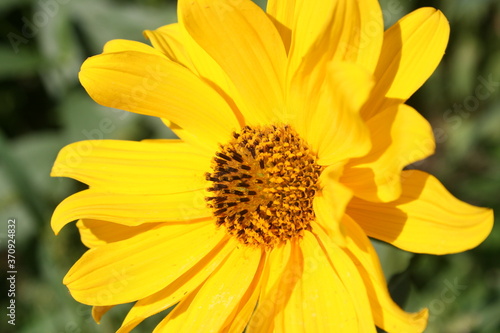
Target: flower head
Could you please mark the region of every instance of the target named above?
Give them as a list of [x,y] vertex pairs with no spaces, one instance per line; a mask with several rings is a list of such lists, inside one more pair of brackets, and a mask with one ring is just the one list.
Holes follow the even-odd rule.
[[429,123],[405,102],[434,71],[444,52],[450,30],[442,13],[427,7],[407,15],[384,33],[381,10],[376,0],[314,2],[269,0],[266,13],[249,0],[179,0],[179,23],[144,32],[153,46],[119,39],[107,43],[102,54],[85,60],[79,78],[90,96],[102,105],[161,118],[178,136],[179,140],[148,140],[139,142],[103,140],[77,142],[61,149],[51,175],[76,178],[90,187],[67,198],[55,210],[51,225],[56,232],[75,219],[85,245],[90,248],[63,279],[76,301],[94,306],[96,321],[113,305],[136,301],[118,332],[128,332],[149,316],[178,304],[157,327],[157,332],[287,332],[375,332],[376,325],[389,332],[422,332],[426,325],[427,310],[406,314],[390,298],[376,253],[367,237],[383,240],[409,252],[441,254],[459,252],[476,246],[491,232],[493,211],[469,205],[453,197],[431,174],[402,168],[433,153],[435,144]]

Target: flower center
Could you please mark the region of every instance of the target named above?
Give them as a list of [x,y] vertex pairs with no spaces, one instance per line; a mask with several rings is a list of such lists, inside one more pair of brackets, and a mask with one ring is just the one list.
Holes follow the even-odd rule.
[[269,249],[296,237],[302,237],[304,230],[311,230],[310,222],[314,220],[313,199],[317,189],[318,178],[322,169],[315,161],[316,157],[306,144],[290,126],[286,125],[253,127],[246,126],[238,133],[234,132],[233,137],[228,143],[221,145],[212,162],[212,172],[205,175],[212,184],[208,189],[213,195],[206,198],[208,206],[212,209],[218,226],[224,226],[228,233],[245,245]]

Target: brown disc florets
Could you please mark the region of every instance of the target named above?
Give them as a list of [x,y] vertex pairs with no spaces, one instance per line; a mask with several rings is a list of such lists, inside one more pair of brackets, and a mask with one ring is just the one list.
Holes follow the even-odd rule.
[[212,183],[208,190],[212,195],[207,197],[208,206],[213,210],[217,225],[225,227],[228,233],[246,245],[268,249],[297,237],[302,237],[304,230],[311,230],[310,222],[314,220],[313,199],[317,189],[318,179],[322,168],[316,162],[316,157],[306,144],[289,125],[279,126],[245,127],[239,132],[233,133],[233,137],[228,143],[221,145],[213,160],[211,173],[206,174],[206,179]]

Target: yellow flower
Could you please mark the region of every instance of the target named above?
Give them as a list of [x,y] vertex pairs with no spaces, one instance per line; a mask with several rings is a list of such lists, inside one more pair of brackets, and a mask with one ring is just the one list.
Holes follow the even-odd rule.
[[449,25],[440,11],[426,7],[407,15],[384,33],[381,10],[376,0],[340,1],[269,0],[266,14],[249,0],[180,0],[178,6],[179,23],[144,32],[154,47],[133,41],[115,40],[106,44],[103,54],[85,60],[79,78],[91,97],[102,105],[161,118],[178,136],[180,140],[148,140],[139,142],[99,140],[74,143],[61,150],[51,175],[70,177],[88,184],[90,188],[66,198],[53,213],[52,226],[57,234],[65,224],[77,220],[83,243],[90,248],[63,279],[75,300],[93,306],[96,321],[113,305],[136,301],[118,331],[127,333],[144,319],[177,304],[157,327],[157,332],[243,332],[315,332],[376,332],[375,325],[389,332],[422,332],[427,324],[427,309],[411,314],[400,309],[389,296],[379,261],[368,237],[379,239],[405,250],[420,253],[446,254],[470,249],[485,239],[492,228],[493,211],[472,206],[453,197],[431,174],[402,168],[434,153],[433,133],[427,121],[404,102],[421,86],[438,65],[448,41]]

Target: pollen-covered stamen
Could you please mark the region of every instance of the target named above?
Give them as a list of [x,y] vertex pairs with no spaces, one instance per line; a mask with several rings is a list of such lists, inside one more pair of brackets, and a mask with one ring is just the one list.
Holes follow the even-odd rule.
[[219,226],[224,226],[228,232],[244,244],[268,249],[297,237],[302,237],[304,230],[310,230],[310,222],[315,218],[312,202],[317,189],[317,184],[321,168],[316,162],[316,158],[306,144],[289,125],[280,126],[245,127],[238,133],[233,133],[233,139],[221,146],[213,159],[212,172],[206,174],[206,179],[212,183],[208,190],[214,195],[207,197],[207,205],[211,208]]

